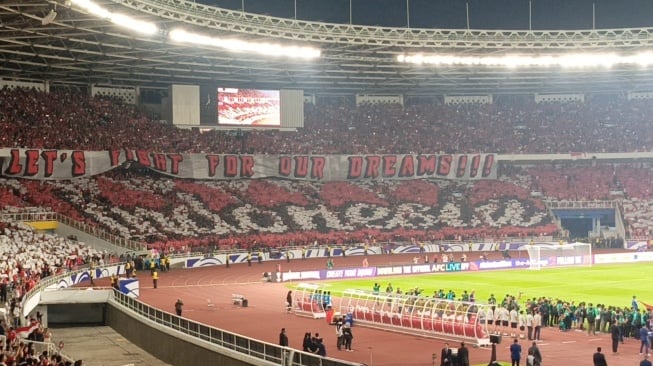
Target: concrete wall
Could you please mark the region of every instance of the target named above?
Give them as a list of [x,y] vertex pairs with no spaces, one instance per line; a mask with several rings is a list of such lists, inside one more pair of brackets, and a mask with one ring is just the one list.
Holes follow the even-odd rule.
[[233,366],[258,365],[275,365],[275,363],[267,362],[260,360],[253,360],[235,352],[198,340],[189,337],[146,320],[140,319],[108,302],[106,311],[107,315],[106,319],[109,326],[134,344],[165,362],[175,365],[210,365]]
[[105,318],[107,303],[72,303],[68,304],[47,304],[47,325],[50,326],[64,325],[68,326],[75,325],[101,325],[105,323]]

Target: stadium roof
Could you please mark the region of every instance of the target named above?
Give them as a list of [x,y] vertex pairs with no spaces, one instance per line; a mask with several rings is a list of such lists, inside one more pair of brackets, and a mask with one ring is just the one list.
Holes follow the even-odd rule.
[[[653,49],[653,28],[558,31],[510,31],[395,28],[326,23],[279,18],[218,8],[180,0],[99,0],[95,2],[112,11],[130,15],[135,18],[156,23],[162,32],[154,36],[137,35],[71,6],[69,1],[15,0],[0,4],[0,75],[5,78],[48,80],[53,83],[76,84],[125,85],[164,88],[174,83],[266,88],[297,88],[316,94],[368,93],[447,94],[611,92],[620,91],[653,91],[653,69],[629,65],[616,65],[608,69],[564,69],[557,67],[513,69],[476,66],[423,66],[397,62],[399,54],[422,52],[458,55],[537,55],[565,52],[584,53],[606,51],[628,54]],[[317,47],[323,52],[319,59],[310,61],[294,61],[287,58],[272,58],[205,47],[171,43],[165,33],[178,25],[198,33],[216,36]]]

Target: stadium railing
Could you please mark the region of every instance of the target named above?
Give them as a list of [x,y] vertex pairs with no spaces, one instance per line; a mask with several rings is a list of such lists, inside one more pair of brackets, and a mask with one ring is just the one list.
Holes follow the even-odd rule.
[[124,238],[107,232],[94,226],[89,225],[60,214],[56,214],[57,221],[89,234],[95,236],[112,244],[135,251],[139,251],[147,249],[145,244],[140,242]]

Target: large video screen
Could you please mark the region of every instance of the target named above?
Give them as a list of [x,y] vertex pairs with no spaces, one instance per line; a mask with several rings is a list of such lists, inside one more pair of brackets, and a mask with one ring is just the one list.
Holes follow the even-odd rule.
[[217,88],[217,125],[262,127],[281,127],[280,90],[262,90],[230,88]]

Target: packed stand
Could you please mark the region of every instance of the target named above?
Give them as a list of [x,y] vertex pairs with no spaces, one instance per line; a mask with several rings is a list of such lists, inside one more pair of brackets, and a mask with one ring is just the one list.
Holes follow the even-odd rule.
[[[629,173],[640,174],[636,168],[621,168],[618,182],[613,181],[613,166],[600,166],[595,168],[575,167],[563,168],[556,178],[554,168],[514,169],[497,180],[468,182],[421,180],[370,182],[334,182],[322,183],[282,180],[197,181],[170,179],[145,170],[116,170],[102,176],[66,181],[44,182],[35,189],[30,181],[0,180],[0,190],[17,193],[18,204],[32,206],[48,202],[53,204],[42,206],[69,216],[77,217],[112,234],[145,242],[154,248],[178,251],[241,248],[251,247],[257,243],[273,247],[289,245],[360,243],[373,238],[379,241],[404,241],[414,238],[423,241],[487,239],[498,240],[508,237],[527,238],[556,235],[558,230],[551,220],[543,200],[618,200],[622,202],[630,235],[646,235],[653,212],[646,198],[631,197]],[[542,197],[532,196],[533,191],[541,191]],[[582,188],[591,183],[596,189]],[[581,196],[584,189],[589,194]],[[604,173],[595,175],[591,171]]]
[[100,265],[110,259],[108,255],[74,239],[43,233],[39,233],[22,223],[0,222],[0,249],[3,254],[0,260],[0,303],[5,304],[5,319],[0,322],[0,341],[2,341],[2,352],[0,352],[0,361],[7,365],[15,365],[34,360],[38,365],[73,365],[70,361],[63,359],[60,355],[36,352],[31,341],[40,342],[50,342],[49,329],[43,328],[41,320],[42,315],[38,312],[31,318],[23,317],[21,307],[24,295],[34,288],[41,279],[83,266],[92,261]]
[[54,205],[45,207],[69,216],[78,216],[115,235],[145,242],[158,249],[223,248],[249,247],[257,243],[273,247],[289,245],[359,243],[373,238],[379,241],[407,241],[413,238],[424,241],[483,238],[528,237],[555,234],[557,229],[548,216],[546,208],[540,199],[529,197],[527,189],[507,180],[468,182],[417,180],[373,182],[331,182],[323,183],[283,180],[196,181],[171,179],[148,171],[134,168],[127,170],[116,170],[102,176],[66,181],[43,182],[38,189],[23,189],[30,181],[0,180],[0,188],[17,193],[26,207],[35,202],[65,202],[66,206]]
[[345,103],[305,106],[305,127],[296,132],[269,130],[244,131],[236,136],[230,131],[212,131],[203,133],[180,129],[150,120],[133,107],[105,97],[89,98],[77,92],[55,92],[47,94],[34,90],[0,90],[0,127],[4,132],[0,138],[0,146],[60,149],[105,150],[126,148],[163,152],[253,153],[268,154],[308,153],[323,154],[402,153],[572,153],[627,152],[650,151],[653,146],[653,132],[648,125],[653,106],[647,101],[628,101],[618,96],[589,98],[585,103],[537,104],[529,96],[500,98],[492,105],[446,105],[439,103],[424,103],[404,106],[393,104],[371,104],[356,106]]

